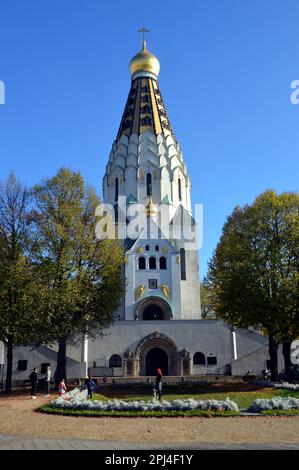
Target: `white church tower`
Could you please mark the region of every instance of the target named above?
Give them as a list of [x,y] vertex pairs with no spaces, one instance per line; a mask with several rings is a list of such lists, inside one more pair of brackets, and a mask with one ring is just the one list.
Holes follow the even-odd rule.
[[180,229],[187,229],[196,234],[196,225],[191,213],[190,178],[179,144],[175,138],[158,85],[160,66],[158,59],[148,51],[143,30],[143,43],[142,50],[130,60],[131,86],[117,136],[112,148],[103,181],[104,202],[114,205],[116,220],[119,224],[125,211],[124,225],[128,227],[129,219],[128,214],[134,214],[140,204],[146,207],[144,214],[145,223],[134,239],[126,237],[125,244],[125,274],[127,283],[122,305],[118,313],[118,320],[144,321],[149,320],[193,320],[200,319],[200,297],[197,247],[184,241]]
[[[115,322],[96,338],[85,338],[81,346],[69,346],[67,352],[68,378],[84,377],[87,371],[94,377],[115,377],[144,378],[156,375],[157,368],[161,369],[164,376],[181,377],[200,377],[213,374],[218,376],[223,374],[244,375],[250,367],[256,372],[266,368],[269,359],[267,338],[254,332],[246,330],[234,330],[222,321],[201,319],[198,268],[198,253],[196,243],[190,243],[190,231],[196,233],[196,224],[192,216],[190,194],[190,178],[178,143],[175,138],[158,85],[158,77],[160,66],[158,59],[148,51],[143,37],[143,49],[130,61],[131,87],[117,136],[112,148],[103,181],[104,201],[114,208],[118,231],[124,233],[125,260],[124,271],[126,286]],[[56,358],[56,348],[31,347],[18,347],[14,355],[14,379],[24,380],[29,376],[27,371],[40,363],[54,365]],[[134,237],[129,232],[132,215],[141,209],[143,218]],[[28,361],[28,369],[20,372],[17,363]]]

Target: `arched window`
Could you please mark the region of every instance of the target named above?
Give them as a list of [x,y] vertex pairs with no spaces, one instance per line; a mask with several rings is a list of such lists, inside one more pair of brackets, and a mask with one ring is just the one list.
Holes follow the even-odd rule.
[[149,260],[149,269],[156,269],[156,258],[154,257],[150,257]]
[[181,178],[178,178],[178,196],[180,201],[182,200],[182,196],[181,183]]
[[159,245],[156,245],[155,247],[155,251],[159,251]]
[[133,122],[127,119],[126,121],[125,119],[124,125],[124,129],[127,129],[131,127],[131,122]]
[[115,201],[119,200],[118,199],[119,193],[119,180],[117,177],[115,180]]
[[159,263],[160,267],[160,269],[162,269],[166,270],[167,268],[167,261],[165,257],[160,257]]
[[144,102],[148,103],[149,101],[149,96],[148,95],[144,95],[142,98],[142,102]]
[[152,124],[152,119],[150,117],[146,116],[145,117],[141,119],[141,125],[146,126],[148,126]]
[[149,114],[151,111],[151,109],[149,105],[146,105],[141,108],[141,112],[145,114]]
[[119,212],[118,203],[115,203],[114,206],[114,212],[115,222],[117,225],[119,218]]
[[146,269],[146,262],[145,257],[139,257],[138,264],[139,269]]
[[122,360],[120,356],[115,354],[111,356],[109,360],[109,367],[111,368],[118,367],[122,367]]
[[200,352],[196,352],[193,357],[193,365],[205,365],[205,363],[206,363],[204,354]]
[[180,257],[181,275],[181,280],[186,280],[186,262],[185,253],[185,249],[181,248],[180,251]]
[[133,115],[134,113],[132,108],[128,108],[126,113],[126,117],[134,116]]
[[151,196],[152,194],[152,177],[151,173],[147,173],[146,178],[147,192],[147,196]]

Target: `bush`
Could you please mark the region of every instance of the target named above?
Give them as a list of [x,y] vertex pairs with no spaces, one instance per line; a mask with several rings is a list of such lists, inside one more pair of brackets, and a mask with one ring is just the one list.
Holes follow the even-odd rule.
[[268,410],[294,410],[299,409],[299,399],[292,397],[285,397],[287,398],[279,397],[274,397],[271,399],[256,399],[249,408],[248,411],[253,412],[260,412]]

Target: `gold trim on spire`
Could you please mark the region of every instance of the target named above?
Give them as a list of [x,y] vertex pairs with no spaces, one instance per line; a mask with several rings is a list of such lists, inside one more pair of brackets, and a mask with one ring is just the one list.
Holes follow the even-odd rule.
[[156,205],[153,203],[152,196],[151,197],[150,195],[148,204],[146,206],[146,216],[149,217],[154,217],[156,216],[158,211],[157,210]]

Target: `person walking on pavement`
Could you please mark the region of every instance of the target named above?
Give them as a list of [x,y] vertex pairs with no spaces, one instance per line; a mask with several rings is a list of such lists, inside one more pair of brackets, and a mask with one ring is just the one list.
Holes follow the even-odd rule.
[[38,379],[37,368],[33,368],[33,369],[29,377],[29,379],[31,383],[31,395],[32,399],[36,399],[36,392],[38,381]]
[[85,385],[87,388],[87,393],[88,391],[87,397],[88,399],[92,399],[93,393],[94,390],[96,385],[94,381],[92,379],[91,375],[88,375],[88,377],[85,381]]
[[161,400],[162,396],[162,373],[160,368],[158,368],[157,371],[156,379],[155,381],[156,391],[158,395],[158,399]]
[[50,366],[48,366],[46,372],[45,377],[44,375],[45,383],[46,397],[47,399],[50,395],[50,390],[51,374],[51,370]]

